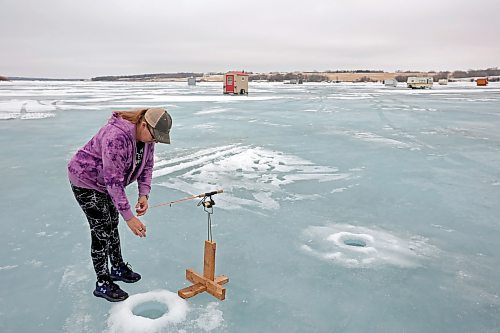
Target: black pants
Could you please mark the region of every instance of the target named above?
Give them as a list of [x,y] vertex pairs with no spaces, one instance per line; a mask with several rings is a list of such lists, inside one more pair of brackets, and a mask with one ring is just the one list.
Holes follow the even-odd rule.
[[72,185],[72,189],[76,199],[86,216],[89,223],[91,234],[91,256],[93,264],[98,280],[109,279],[108,260],[108,256],[112,265],[117,266],[123,262],[121,251],[118,228],[119,214],[112,201],[111,197],[106,193],[102,193],[95,190],[77,187]]

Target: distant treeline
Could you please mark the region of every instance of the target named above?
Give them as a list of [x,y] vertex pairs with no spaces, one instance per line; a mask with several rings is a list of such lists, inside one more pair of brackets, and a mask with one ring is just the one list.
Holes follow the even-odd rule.
[[[326,75],[320,74],[316,71],[312,72],[300,72],[278,73],[273,72],[269,73],[253,74],[249,75],[249,81],[260,80],[266,80],[272,82],[281,82],[291,80],[301,80],[304,82],[319,82],[328,81],[331,79]],[[327,70],[322,73],[368,73],[385,73],[381,70]],[[359,79],[359,82],[376,82],[376,80],[372,80],[366,76]]]
[[362,76],[364,77],[361,77],[353,81],[354,82],[378,82],[378,80],[374,79],[371,78],[367,76]]
[[[429,76],[433,76],[434,81],[438,81],[440,79],[459,79],[481,77],[500,76],[500,69],[496,68],[492,68],[476,70],[461,71],[459,70],[451,72],[449,71],[444,71],[436,72],[432,71],[428,72]],[[395,79],[400,82],[406,82],[408,77],[408,76],[412,76],[414,72],[407,71],[409,72],[399,72],[404,74],[396,75]],[[498,81],[498,78],[489,78],[490,81]]]
[[[9,78],[1,77],[3,78],[5,78],[8,82],[9,80],[12,81],[83,81],[83,79],[69,79],[51,78],[47,78],[39,77],[41,78],[33,77],[7,77]],[[0,81],[2,81],[2,80],[0,77]]]
[[481,70],[457,71],[452,72],[452,77],[455,78],[479,77],[496,76],[500,76],[500,69],[496,68],[487,68],[489,69]]
[[281,82],[291,80],[297,80],[297,81],[301,80],[304,82],[318,82],[327,81],[330,79],[325,75],[310,73],[311,74],[295,73],[290,72],[285,74],[281,73],[257,74],[249,74],[249,81],[262,80],[266,80],[270,82]]
[[[328,81],[331,79],[323,73],[333,74],[334,73],[342,74],[346,73],[363,74],[367,74],[354,82],[376,82],[376,80],[370,77],[370,74],[386,73],[381,70],[373,70],[360,69],[356,70],[327,70],[321,73],[316,71],[306,72],[293,72],[283,73],[279,72],[261,73],[246,72],[249,74],[249,81],[262,80],[273,82],[281,82],[290,80],[294,80],[306,82],[317,82]],[[101,76],[92,78],[91,81],[150,81],[166,79],[185,79],[191,77],[201,78],[200,81],[203,81],[204,73],[186,72],[181,72],[177,73],[165,73],[147,74],[114,76]],[[435,81],[445,78],[450,79],[460,79],[472,77],[481,77],[500,76],[500,69],[496,68],[462,71],[458,70],[453,72],[447,71],[441,71],[439,72],[431,71],[426,74],[433,77]],[[395,79],[401,82],[406,82],[407,78],[421,72],[417,71],[398,71]],[[208,73],[208,75],[221,75],[224,73]],[[491,78],[490,82],[496,80],[496,78]]]
[[149,81],[157,79],[179,79],[193,77],[203,77],[203,73],[182,72],[180,73],[170,73],[148,74],[131,75],[119,76],[105,76],[95,77],[90,80],[94,81],[118,81],[122,80],[127,81]]
[[384,73],[384,71],[380,70],[334,70],[336,71],[331,70],[327,70],[326,73]]

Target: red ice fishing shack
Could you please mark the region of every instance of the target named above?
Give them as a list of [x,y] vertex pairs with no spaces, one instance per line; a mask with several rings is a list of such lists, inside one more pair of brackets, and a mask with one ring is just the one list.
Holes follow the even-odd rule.
[[226,94],[248,94],[248,74],[243,71],[242,72],[236,71],[230,71],[224,74],[224,78],[223,93]]

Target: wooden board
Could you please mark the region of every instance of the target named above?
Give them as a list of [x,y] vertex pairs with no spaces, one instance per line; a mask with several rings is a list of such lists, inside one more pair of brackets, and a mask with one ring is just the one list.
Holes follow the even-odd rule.
[[225,293],[226,289],[221,286],[229,282],[229,278],[223,275],[215,277],[215,263],[216,243],[211,241],[205,241],[204,262],[203,275],[199,274],[192,269],[186,269],[186,279],[194,284],[178,291],[179,296],[184,299],[189,298],[206,291],[215,297],[221,300],[225,300]]
[[221,300],[225,300],[225,288],[218,284],[213,281],[209,280],[190,269],[186,269],[186,279],[190,281],[194,284],[202,284],[206,286],[207,292],[211,294],[215,297]]
[[192,297],[198,294],[207,290],[207,289],[204,284],[195,284],[188,287],[182,289],[178,291],[178,295],[182,298],[184,299]]
[[216,243],[207,240],[206,242],[205,240],[204,262],[204,266],[203,275],[208,279],[213,281],[215,277],[215,259],[216,247]]

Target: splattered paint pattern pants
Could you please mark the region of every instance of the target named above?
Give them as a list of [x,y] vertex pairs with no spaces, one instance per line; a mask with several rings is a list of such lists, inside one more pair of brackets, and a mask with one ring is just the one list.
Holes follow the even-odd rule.
[[123,262],[121,251],[118,228],[119,214],[112,201],[111,197],[106,193],[102,193],[95,190],[77,187],[72,185],[72,189],[76,199],[86,216],[90,227],[91,235],[91,256],[93,263],[94,269],[99,280],[106,279],[109,277],[108,256],[112,265],[116,266]]

